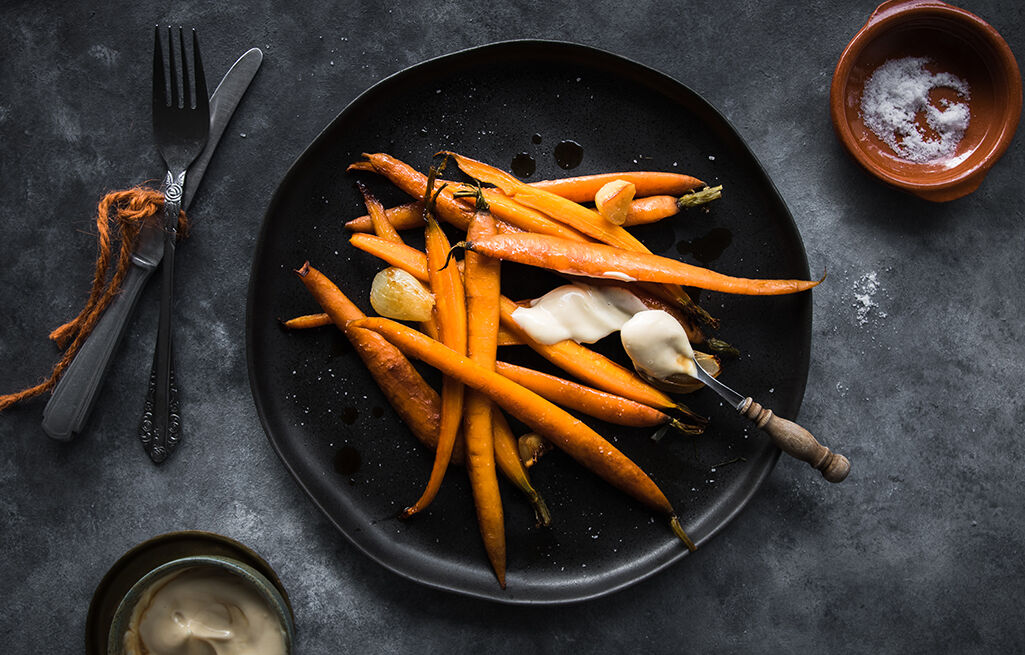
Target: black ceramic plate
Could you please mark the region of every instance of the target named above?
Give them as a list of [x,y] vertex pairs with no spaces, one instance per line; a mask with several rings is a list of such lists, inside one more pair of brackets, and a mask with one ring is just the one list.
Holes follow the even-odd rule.
[[[535,527],[529,507],[510,485],[503,486],[508,542],[508,589],[499,589],[482,550],[465,473],[451,469],[438,498],[428,510],[406,523],[393,518],[399,510],[419,497],[433,460],[398,420],[344,338],[334,329],[285,333],[276,319],[318,311],[292,270],[309,259],[367,311],[370,279],[382,264],[348,245],[342,221],[365,213],[346,166],[364,152],[387,151],[425,171],[434,152],[447,148],[508,168],[518,152],[536,160],[535,179],[618,170],[684,171],[726,189],[714,206],[634,231],[654,251],[744,277],[805,278],[808,270],[801,240],[788,210],[752,153],[725,119],[695,93],[669,77],[609,53],[573,44],[529,41],[502,43],[461,52],[420,64],[380,82],[351,103],[304,152],[281,182],[265,217],[254,259],[248,299],[247,342],[251,386],[263,424],[282,461],[317,505],[358,548],[393,572],[435,587],[511,603],[558,603],[595,597],[634,583],[682,558],[687,553],[663,520],[556,452],[532,469],[532,479],[549,504],[554,522],[549,529]],[[591,423],[650,474],[679,511],[686,529],[702,546],[742,508],[774,466],[778,451],[706,390],[687,399],[694,408],[714,418],[711,428],[700,439],[671,434],[655,443],[651,431]],[[705,293],[699,300],[723,322],[719,335],[745,353],[728,365],[722,379],[791,418],[797,414],[806,381],[811,317],[809,294],[762,298]],[[506,264],[502,283],[512,297],[525,298],[560,284],[558,277]],[[583,159],[572,171],[561,170],[552,153],[563,139],[581,144]],[[384,181],[368,175],[365,179],[388,204],[407,201]],[[532,352],[518,346],[500,353],[501,358],[541,365]],[[615,338],[599,346],[616,355]]]

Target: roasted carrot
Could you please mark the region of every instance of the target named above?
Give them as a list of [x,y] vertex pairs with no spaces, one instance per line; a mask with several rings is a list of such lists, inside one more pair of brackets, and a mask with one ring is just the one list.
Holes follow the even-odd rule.
[[[419,200],[424,198],[428,184],[428,177],[401,161],[384,153],[363,153],[374,171],[384,176],[404,192]],[[453,190],[449,184],[439,193],[432,211],[439,218],[453,225],[459,229],[465,231],[473,212],[452,196]],[[349,165],[349,170],[366,170],[362,161]]]
[[494,257],[574,275],[630,281],[634,280],[680,284],[715,291],[746,295],[778,295],[794,293],[811,289],[822,281],[737,278],[668,258],[647,253],[633,252],[601,244],[585,244],[549,236],[524,234],[505,234],[463,244],[467,249]]
[[666,195],[656,195],[634,199],[631,204],[623,225],[629,226],[649,224],[677,214],[684,208],[702,205],[721,197],[722,185],[711,188],[707,187],[678,197]]
[[379,237],[391,241],[399,243],[404,243],[393,224],[387,219],[383,205],[377,199],[362,182],[357,181],[357,186],[360,191],[368,210],[374,233]]
[[[438,431],[441,404],[439,396],[427,383],[404,355],[384,338],[376,338],[365,330],[357,330],[349,327],[349,321],[365,318],[363,312],[347,298],[341,290],[325,276],[306,262],[297,272],[303,283],[334,324],[344,333],[398,415],[420,441],[431,448],[435,448],[438,441]],[[457,461],[462,461],[462,452],[456,452]]]
[[332,319],[327,313],[311,314],[298,316],[291,319],[281,321],[282,327],[289,329],[309,329],[333,324]]
[[[511,195],[515,201],[542,212],[555,219],[602,243],[632,251],[651,254],[649,250],[635,237],[621,226],[611,223],[595,211],[543,189],[524,184],[506,172],[484,163],[450,152],[444,153],[454,157],[459,167],[470,176],[495,185],[505,193]],[[683,289],[679,285],[673,284],[666,287],[676,302],[703,320],[708,314],[697,307]]]
[[521,460],[518,440],[514,435],[502,411],[497,407],[492,407],[492,423],[494,443],[494,455],[496,462],[506,478],[526,495],[534,510],[537,524],[541,526],[548,526],[551,522],[550,512],[545,502],[533,486],[527,472],[527,465]]
[[[506,552],[504,516],[497,478],[491,400],[486,396],[472,389],[466,392],[463,427],[467,454],[466,462],[481,535],[489,559],[501,587],[505,589]],[[464,260],[464,279],[467,321],[467,355],[483,368],[494,370],[497,351],[499,320],[498,308],[501,261],[469,252]],[[494,219],[488,211],[482,195],[478,195],[478,205],[467,231],[467,235],[487,236],[496,234]]]
[[666,394],[648,384],[633,372],[602,355],[572,340],[566,340],[552,344],[542,344],[533,339],[516,322],[511,315],[519,305],[503,296],[501,303],[501,319],[504,327],[543,357],[571,375],[601,390],[662,410],[676,409],[700,426],[708,421],[696,414],[684,404],[676,402]]
[[[423,217],[423,204],[421,200],[386,209],[384,215],[396,230],[403,230],[415,228],[423,228],[425,225]],[[346,222],[344,226],[352,232],[374,232],[373,223],[370,215],[364,215]]]
[[[459,353],[465,353],[467,341],[467,320],[463,282],[454,261],[449,261],[450,243],[431,213],[431,194],[433,186],[431,179],[425,187],[425,193],[428,203],[425,212],[427,227],[425,231],[426,259],[430,287],[435,296],[435,315],[442,343]],[[464,385],[450,375],[443,378],[441,400],[442,404],[438,443],[434,463],[427,486],[418,501],[403,511],[401,515],[405,519],[427,507],[437,495],[446,472],[459,428],[464,405]],[[404,248],[404,244],[389,242]]]
[[669,423],[678,428],[689,433],[694,433],[697,429],[682,424],[663,412],[638,402],[535,370],[500,361],[495,364],[497,372],[547,399],[555,404],[582,412],[587,415],[610,423],[634,427],[652,427]]
[[529,186],[545,190],[572,201],[580,203],[593,201],[598,190],[606,184],[615,180],[621,180],[634,184],[637,196],[669,195],[679,196],[690,190],[705,185],[701,180],[688,175],[666,172],[634,171],[630,172],[607,173],[533,182]]
[[511,333],[503,326],[500,325],[498,337],[498,347],[518,345],[523,345],[523,342],[515,335]]
[[683,530],[671,504],[655,483],[633,462],[611,444],[581,421],[529,390],[494,372],[480,366],[468,358],[412,329],[391,320],[379,318],[368,318],[352,322],[352,328],[371,330],[380,334],[406,353],[438,369],[444,374],[458,379],[468,386],[484,393],[518,419],[543,436],[595,474],[652,509],[669,517],[671,529],[690,550],[696,547]]
[[[509,333],[566,372],[602,390],[660,409],[676,409],[700,424],[702,419],[683,404],[674,402],[669,396],[643,381],[634,373],[598,353],[570,340],[550,345],[542,344],[531,338],[511,317],[518,304],[502,296],[501,301],[501,324]],[[392,243],[370,235],[357,233],[350,236],[350,242],[355,246],[384,260],[391,265],[402,268],[424,282],[428,276],[426,256],[412,247]]]

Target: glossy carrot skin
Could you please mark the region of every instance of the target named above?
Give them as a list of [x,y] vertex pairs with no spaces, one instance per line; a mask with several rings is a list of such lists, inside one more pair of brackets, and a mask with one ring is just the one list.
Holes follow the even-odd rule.
[[685,285],[715,291],[745,295],[783,295],[807,290],[817,285],[820,281],[736,278],[672,259],[651,254],[628,251],[602,244],[584,244],[542,235],[524,234],[504,234],[466,244],[467,249],[498,258],[569,274],[630,281],[634,280]]
[[368,210],[371,221],[373,232],[379,237],[391,241],[399,243],[404,243],[394,226],[388,219],[384,207],[362,182],[357,182],[357,186],[361,193]]
[[353,328],[371,330],[380,334],[410,356],[415,357],[487,395],[511,414],[547,439],[595,474],[654,510],[674,518],[675,513],[669,501],[653,481],[635,464],[611,444],[582,422],[538,395],[498,374],[479,366],[471,360],[411,329],[388,319],[368,318],[353,322]]
[[518,440],[513,433],[502,411],[498,407],[493,407],[491,412],[494,444],[494,456],[497,464],[507,479],[511,482],[526,495],[534,510],[537,524],[541,526],[548,526],[551,522],[550,513],[546,504],[531,482],[526,467],[520,457]]
[[297,316],[290,319],[281,321],[281,325],[288,329],[310,329],[334,324],[331,318],[327,313],[312,314]]
[[[476,390],[468,390],[466,394],[463,426],[467,456],[466,462],[476,509],[480,531],[490,562],[501,586],[505,588],[506,550],[504,516],[497,478],[491,400]],[[464,278],[467,320],[467,355],[485,369],[494,369],[497,351],[499,320],[498,306],[501,262],[475,253],[467,253],[464,263]],[[496,234],[495,222],[490,213],[483,211],[476,211],[466,233],[480,238]]]
[[[396,230],[402,230],[425,227],[425,222],[423,218],[423,204],[421,200],[385,209],[385,217]],[[370,215],[363,215],[347,222],[343,225],[352,232],[374,233],[374,226]]]
[[623,225],[625,227],[654,223],[666,218],[677,215],[681,211],[677,201],[678,197],[667,195],[654,195],[633,200]]
[[599,189],[606,184],[615,180],[622,180],[635,184],[637,197],[662,195],[679,196],[686,192],[705,185],[702,181],[689,175],[667,172],[632,171],[628,172],[607,173],[533,182],[529,186],[542,189],[578,203],[591,202]]
[[662,425],[670,421],[670,416],[656,409],[629,399],[599,390],[535,370],[504,362],[496,362],[496,371],[502,375],[525,387],[558,405],[569,408],[610,423],[634,427],[650,427]]
[[[464,290],[462,280],[454,261],[446,261],[451,246],[440,227],[433,217],[429,216],[425,233],[426,257],[430,287],[435,296],[435,315],[441,340],[446,346],[459,353],[465,353],[467,345],[467,322]],[[462,419],[464,404],[464,389],[462,383],[447,375],[442,381],[441,410],[438,444],[435,454],[435,459],[427,486],[419,499],[401,513],[401,518],[407,518],[426,508],[434,499],[439,491],[448,466]],[[399,243],[389,242],[396,246],[406,247]]]
[[646,383],[633,372],[608,358],[572,340],[566,340],[551,345],[538,343],[518,325],[511,315],[519,305],[503,296],[501,306],[502,324],[511,333],[517,336],[523,343],[567,373],[601,390],[659,409],[672,409],[680,407],[668,395]]
[[[385,153],[363,153],[374,171],[384,176],[404,192],[421,201],[427,189],[427,177],[407,164]],[[464,204],[456,200],[452,194],[454,189],[449,185],[439,193],[433,212],[441,219],[464,231],[467,229],[472,213]],[[350,169],[354,169],[355,165],[350,165]],[[359,171],[365,167],[357,167]]]
[[365,318],[363,312],[345,296],[338,287],[319,271],[307,263],[296,272],[315,300],[320,304],[332,321],[347,337],[392,406],[404,422],[421,442],[434,449],[437,445],[441,403],[439,396],[430,386],[402,353],[385,339],[363,330],[352,329],[349,325],[351,321]]

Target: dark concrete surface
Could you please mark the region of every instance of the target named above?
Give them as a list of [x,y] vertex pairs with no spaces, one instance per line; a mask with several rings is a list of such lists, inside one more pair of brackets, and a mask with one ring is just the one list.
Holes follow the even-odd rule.
[[[978,192],[960,201],[935,206],[884,187],[857,167],[840,147],[828,124],[828,88],[837,57],[874,7],[874,2],[576,3],[226,3],[116,1],[99,3],[3,2],[0,17],[0,393],[40,380],[57,358],[46,332],[73,315],[84,300],[96,252],[91,215],[102,192],[162,176],[160,160],[151,142],[148,106],[152,24],[162,21],[198,26],[211,86],[247,47],[264,49],[264,65],[221,143],[194,205],[195,230],[178,254],[178,370],[188,382],[188,442],[160,469],[145,461],[135,435],[157,312],[155,286],[149,288],[113,365],[86,434],[65,445],[49,440],[39,427],[43,398],[0,414],[0,650],[6,653],[80,652],[87,607],[97,581],[120,554],[143,539],[178,528],[208,529],[240,540],[263,554],[278,571],[295,603],[299,652],[714,652],[1005,653],[1025,651],[1023,522],[1022,365],[1023,153],[1020,133]],[[525,37],[571,40],[610,50],[664,71],[702,94],[731,120],[763,163],[796,217],[813,270],[829,269],[828,281],[815,291],[812,365],[800,421],[855,462],[849,481],[832,487],[802,465],[784,458],[748,508],[706,548],[653,578],[609,597],[569,607],[538,609],[492,605],[425,588],[387,572],[351,547],[301,492],[267,444],[250,395],[244,353],[245,294],[256,229],[276,185],[294,158],[353,97],[384,76],[430,57],[486,42]],[[975,0],[964,5],[994,24],[1020,57],[1025,51],[1025,6],[1015,0]]]

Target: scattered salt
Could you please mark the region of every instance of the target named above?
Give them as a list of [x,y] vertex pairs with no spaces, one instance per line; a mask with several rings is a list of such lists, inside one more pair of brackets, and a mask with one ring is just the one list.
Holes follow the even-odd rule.
[[869,315],[874,311],[879,318],[886,318],[886,313],[880,310],[875,300],[875,295],[880,288],[877,273],[873,271],[862,276],[854,285],[854,304],[858,326],[865,326],[869,321]]
[[[970,113],[968,104],[944,98],[940,99],[937,106],[929,101],[930,90],[937,88],[950,88],[963,100],[970,100],[969,86],[965,81],[950,73],[932,73],[924,67],[931,61],[917,56],[885,61],[866,81],[861,100],[861,117],[866,126],[901,158],[920,163],[946,158],[953,155],[969,123]],[[921,113],[932,134],[928,133],[916,119]]]

